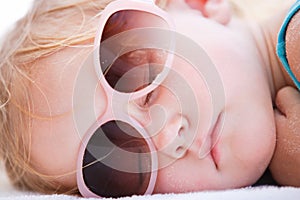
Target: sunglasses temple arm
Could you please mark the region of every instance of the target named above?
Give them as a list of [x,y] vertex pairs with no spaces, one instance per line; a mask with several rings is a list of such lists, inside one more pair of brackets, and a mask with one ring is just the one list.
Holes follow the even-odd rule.
[[155,1],[157,0],[136,0],[134,1],[147,3],[154,4],[155,4]]

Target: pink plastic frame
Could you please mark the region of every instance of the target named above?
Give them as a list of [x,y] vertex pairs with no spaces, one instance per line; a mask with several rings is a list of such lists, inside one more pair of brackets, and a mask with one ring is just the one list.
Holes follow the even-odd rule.
[[99,22],[99,26],[94,43],[94,62],[95,70],[99,78],[100,83],[106,93],[108,100],[108,104],[107,108],[112,108],[113,98],[118,100],[118,104],[120,107],[120,111],[116,114],[115,110],[107,109],[103,115],[90,127],[83,137],[82,140],[78,155],[77,168],[77,185],[80,192],[84,197],[101,197],[89,190],[89,189],[85,184],[83,177],[82,166],[83,158],[86,147],[89,140],[97,129],[106,122],[113,120],[117,120],[125,122],[136,128],[145,139],[150,149],[152,162],[150,181],[145,194],[152,194],[155,185],[157,174],[158,165],[156,151],[154,145],[146,132],[140,124],[134,119],[129,117],[128,113],[122,109],[128,102],[129,98],[133,100],[146,95],[153,90],[160,84],[161,84],[167,75],[170,69],[172,60],[171,56],[167,58],[166,64],[163,70],[158,77],[154,80],[155,84],[153,83],[140,91],[132,93],[122,93],[115,90],[107,83],[101,70],[99,59],[99,55],[100,43],[103,30],[106,23],[109,18],[113,13],[124,10],[135,10],[147,12],[155,15],[163,19],[168,25],[169,30],[175,30],[174,25],[167,13],[155,5],[154,1],[150,0],[116,0],[111,3],[101,12],[101,16]]

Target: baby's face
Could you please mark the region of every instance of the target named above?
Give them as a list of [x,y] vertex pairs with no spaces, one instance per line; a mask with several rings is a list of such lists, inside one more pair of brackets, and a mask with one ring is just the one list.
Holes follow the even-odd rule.
[[[250,36],[235,28],[235,23],[232,24],[232,29],[201,17],[200,13],[193,11],[179,12],[174,8],[169,11],[175,22],[177,31],[191,39],[202,47],[210,58],[219,75],[223,88],[220,95],[224,100],[217,106],[212,103],[211,89],[198,69],[191,65],[182,58],[175,56],[172,66],[172,70],[188,87],[192,93],[187,92],[185,96],[175,93],[184,89],[183,84],[172,85],[172,75],[168,76],[163,84],[156,89],[146,107],[142,108],[136,102],[129,102],[128,113],[150,132],[153,136],[152,140],[159,153],[159,168],[154,193],[197,191],[211,189],[235,188],[253,184],[262,174],[266,168],[271,158],[275,143],[275,133],[272,103],[268,79],[257,50]],[[76,178],[75,174],[78,152],[81,141],[81,135],[78,131],[74,114],[86,113],[84,103],[88,101],[87,96],[76,96],[78,104],[74,104],[74,88],[76,88],[77,76],[86,60],[92,52],[92,48],[66,48],[36,63],[38,71],[32,90],[32,95],[34,106],[34,115],[43,116],[42,118],[33,118],[31,151],[32,155],[32,163],[37,170],[48,175],[58,175],[69,174],[59,178],[58,181],[69,187],[76,186]],[[94,113],[100,119],[107,110],[107,94],[100,83],[94,92],[96,101]],[[193,139],[184,152],[177,152],[176,144],[171,142],[183,135],[192,135]],[[210,134],[210,130],[215,126],[219,128],[218,134]],[[83,88],[89,88],[88,78],[86,82],[80,82]],[[94,79],[96,75],[91,69],[89,76]],[[95,122],[87,120],[87,125]],[[217,141],[216,145],[211,144]]]

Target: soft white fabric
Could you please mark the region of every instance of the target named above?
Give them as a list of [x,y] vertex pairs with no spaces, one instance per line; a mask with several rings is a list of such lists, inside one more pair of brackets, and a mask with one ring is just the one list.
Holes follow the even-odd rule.
[[[131,197],[119,198],[121,200],[222,200],[234,200],[238,199],[247,200],[267,200],[265,199],[274,200],[300,200],[300,188],[286,187],[262,186],[260,187],[249,187],[240,189],[221,191],[199,192],[194,193],[176,194],[163,194],[147,196],[135,196]],[[72,196],[62,195],[45,195],[33,193],[26,192],[22,192],[18,191],[11,186],[8,182],[7,178],[0,166],[0,200],[36,200],[40,199],[45,200],[82,200],[85,198]]]
[[[234,199],[253,200],[264,200],[268,199],[275,200],[300,200],[300,189],[291,187],[256,187],[254,188],[247,188],[232,190],[223,191],[207,192],[202,192],[179,194],[162,194],[147,196],[134,196],[130,197],[118,198],[121,200],[187,200],[185,199],[192,200],[230,200]],[[58,200],[82,200],[85,198],[72,196],[62,195],[44,195],[25,193],[14,192],[10,193],[11,192],[6,191],[4,197],[1,191],[0,196],[0,200],[14,200],[12,199],[21,200],[49,199]],[[95,198],[89,198],[92,200]]]

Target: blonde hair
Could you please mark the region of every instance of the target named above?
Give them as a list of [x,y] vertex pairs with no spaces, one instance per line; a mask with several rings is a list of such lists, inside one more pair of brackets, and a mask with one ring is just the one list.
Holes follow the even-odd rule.
[[[66,188],[55,181],[55,177],[51,177],[41,174],[30,165],[31,115],[33,108],[30,93],[30,87],[34,83],[31,78],[36,71],[35,62],[56,52],[66,47],[79,45],[94,38],[96,28],[94,25],[100,11],[104,9],[112,0],[51,0],[36,0],[27,15],[17,23],[15,28],[7,37],[3,43],[0,53],[0,153],[0,157],[3,161],[8,175],[12,183],[17,187],[23,189],[28,189],[44,193],[77,193],[76,188]],[[161,7],[166,6],[167,0],[160,0],[156,3]],[[74,20],[74,16],[78,18],[82,20]],[[238,0],[231,0],[232,4]]]
[[[36,0],[27,15],[17,23],[14,30],[7,35],[0,53],[0,157],[4,163],[8,175],[13,185],[21,189],[27,189],[44,193],[77,193],[77,188],[66,188],[55,181],[55,177],[51,177],[41,174],[31,166],[30,159],[31,125],[31,115],[33,108],[29,90],[34,81],[30,78],[37,71],[35,63],[44,57],[46,57],[66,47],[79,45],[94,38],[96,30],[94,25],[100,11],[104,9],[112,0],[64,0],[58,1],[40,0]],[[166,0],[156,2],[161,6],[166,5]],[[74,17],[78,18],[82,20],[74,20]]]

